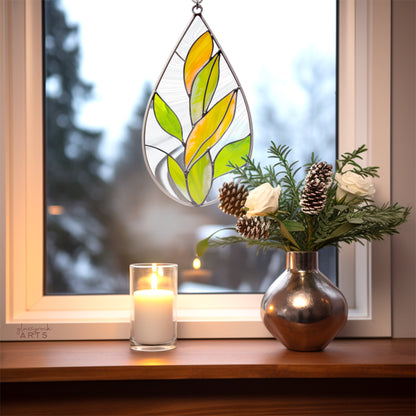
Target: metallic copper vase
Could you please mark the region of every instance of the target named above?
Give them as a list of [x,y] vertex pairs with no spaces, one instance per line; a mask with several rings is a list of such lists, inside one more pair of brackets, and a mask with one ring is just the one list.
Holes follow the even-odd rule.
[[324,349],[343,327],[347,319],[348,307],[345,298],[339,289],[324,275],[318,270],[318,252],[288,252],[286,259],[286,269],[273,283],[265,293],[261,305],[261,312],[263,321],[266,327],[273,336],[281,341],[288,349],[298,351],[318,351]]

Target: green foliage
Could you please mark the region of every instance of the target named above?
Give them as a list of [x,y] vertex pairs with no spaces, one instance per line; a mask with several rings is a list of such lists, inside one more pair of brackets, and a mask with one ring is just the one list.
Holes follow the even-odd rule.
[[341,210],[335,209],[331,215],[326,214],[322,216],[322,221],[319,228],[316,233],[316,241],[315,239],[316,250],[328,245],[337,245],[342,242],[349,243],[376,240],[382,240],[385,235],[392,235],[398,232],[397,227],[405,221],[410,212],[410,208],[399,206],[397,203],[392,206],[385,204],[381,207],[371,204],[364,205],[358,209],[354,209],[350,207]]
[[[206,239],[208,243],[205,250],[200,252],[203,254],[208,247],[223,247],[230,244],[241,243],[245,243],[247,247],[251,247],[256,246],[260,249],[265,250],[273,248],[274,249],[278,248],[286,251],[286,246],[280,242],[276,240],[271,239],[263,240],[258,240],[245,238],[241,236],[235,235],[237,236],[221,237],[210,239]],[[200,251],[197,251],[198,256]],[[205,241],[204,239],[200,241]]]
[[[234,172],[240,182],[250,190],[255,188],[264,183],[268,182],[274,187],[280,185],[281,191],[279,202],[279,208],[275,213],[265,215],[271,221],[269,237],[265,240],[251,240],[238,235],[232,237],[216,238],[207,237],[204,241],[204,248],[211,246],[223,246],[234,243],[243,242],[250,246],[256,245],[260,249],[277,248],[287,251],[314,251],[319,250],[326,246],[338,246],[341,242],[346,243],[381,240],[387,235],[397,234],[397,227],[406,221],[411,208],[400,206],[396,203],[390,206],[386,204],[379,207],[368,197],[359,197],[336,199],[337,185],[335,178],[335,173],[326,194],[327,198],[325,206],[317,215],[311,215],[303,212],[300,206],[300,199],[305,180],[296,180],[297,176],[302,168],[295,162],[289,162],[290,150],[289,146],[277,145],[272,142],[268,152],[274,163],[263,168],[252,159],[246,158],[246,164],[244,168],[234,165]],[[352,152],[343,154],[337,162],[337,173],[343,173],[351,171],[363,177],[377,177],[378,167],[362,167],[359,163],[366,148],[362,146]],[[302,167],[307,171],[317,160],[312,152],[310,163]]]
[[[373,177],[380,177],[377,173],[379,167],[361,167],[356,159],[363,159],[361,155],[367,151],[365,145],[361,145],[360,147],[356,149],[352,152],[347,152],[341,156],[337,163],[337,170],[340,172],[345,172],[346,170],[350,170],[364,177],[370,176]],[[348,169],[344,168],[348,167]]]

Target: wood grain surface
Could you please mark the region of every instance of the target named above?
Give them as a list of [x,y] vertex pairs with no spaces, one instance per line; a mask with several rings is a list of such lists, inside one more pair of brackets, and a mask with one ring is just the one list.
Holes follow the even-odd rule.
[[334,340],[323,352],[298,353],[287,350],[275,340],[179,340],[175,350],[161,353],[141,353],[130,351],[128,341],[16,342],[0,343],[1,385],[0,415],[4,416],[69,415],[137,415],[156,416],[177,415],[184,416],[233,415],[237,416],[294,415],[304,416],[313,415],[373,415],[404,416],[416,414],[415,397],[416,386],[415,340],[372,339],[368,340]]
[[187,379],[291,378],[411,378],[416,376],[415,351],[415,339],[359,339],[335,340],[322,352],[304,353],[289,351],[275,340],[267,339],[243,340],[179,340],[175,350],[155,353],[130,351],[128,341],[4,342],[0,344],[0,360],[1,378],[2,382],[116,380]]
[[102,415],[189,416],[193,415],[206,416],[232,415],[239,416],[288,415],[305,416],[309,415],[332,416],[347,415],[364,416],[369,415],[406,416],[415,414],[413,394],[415,384],[403,379],[317,379],[247,380],[201,380],[141,381],[26,383],[7,383],[1,394],[6,398],[0,411],[1,416],[23,415],[28,416],[42,415],[46,416],[69,415]]

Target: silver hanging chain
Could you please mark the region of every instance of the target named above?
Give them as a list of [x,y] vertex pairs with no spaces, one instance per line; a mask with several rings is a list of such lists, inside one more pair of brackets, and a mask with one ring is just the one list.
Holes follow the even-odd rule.
[[196,15],[200,15],[201,14],[203,9],[201,5],[201,4],[203,0],[192,0],[195,4],[192,8],[193,13]]

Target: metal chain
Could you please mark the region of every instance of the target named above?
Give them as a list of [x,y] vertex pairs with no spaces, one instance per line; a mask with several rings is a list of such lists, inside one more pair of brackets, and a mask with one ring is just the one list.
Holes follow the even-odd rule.
[[192,8],[193,13],[196,15],[197,15],[201,14],[203,9],[201,5],[201,4],[203,0],[192,0],[195,4]]

